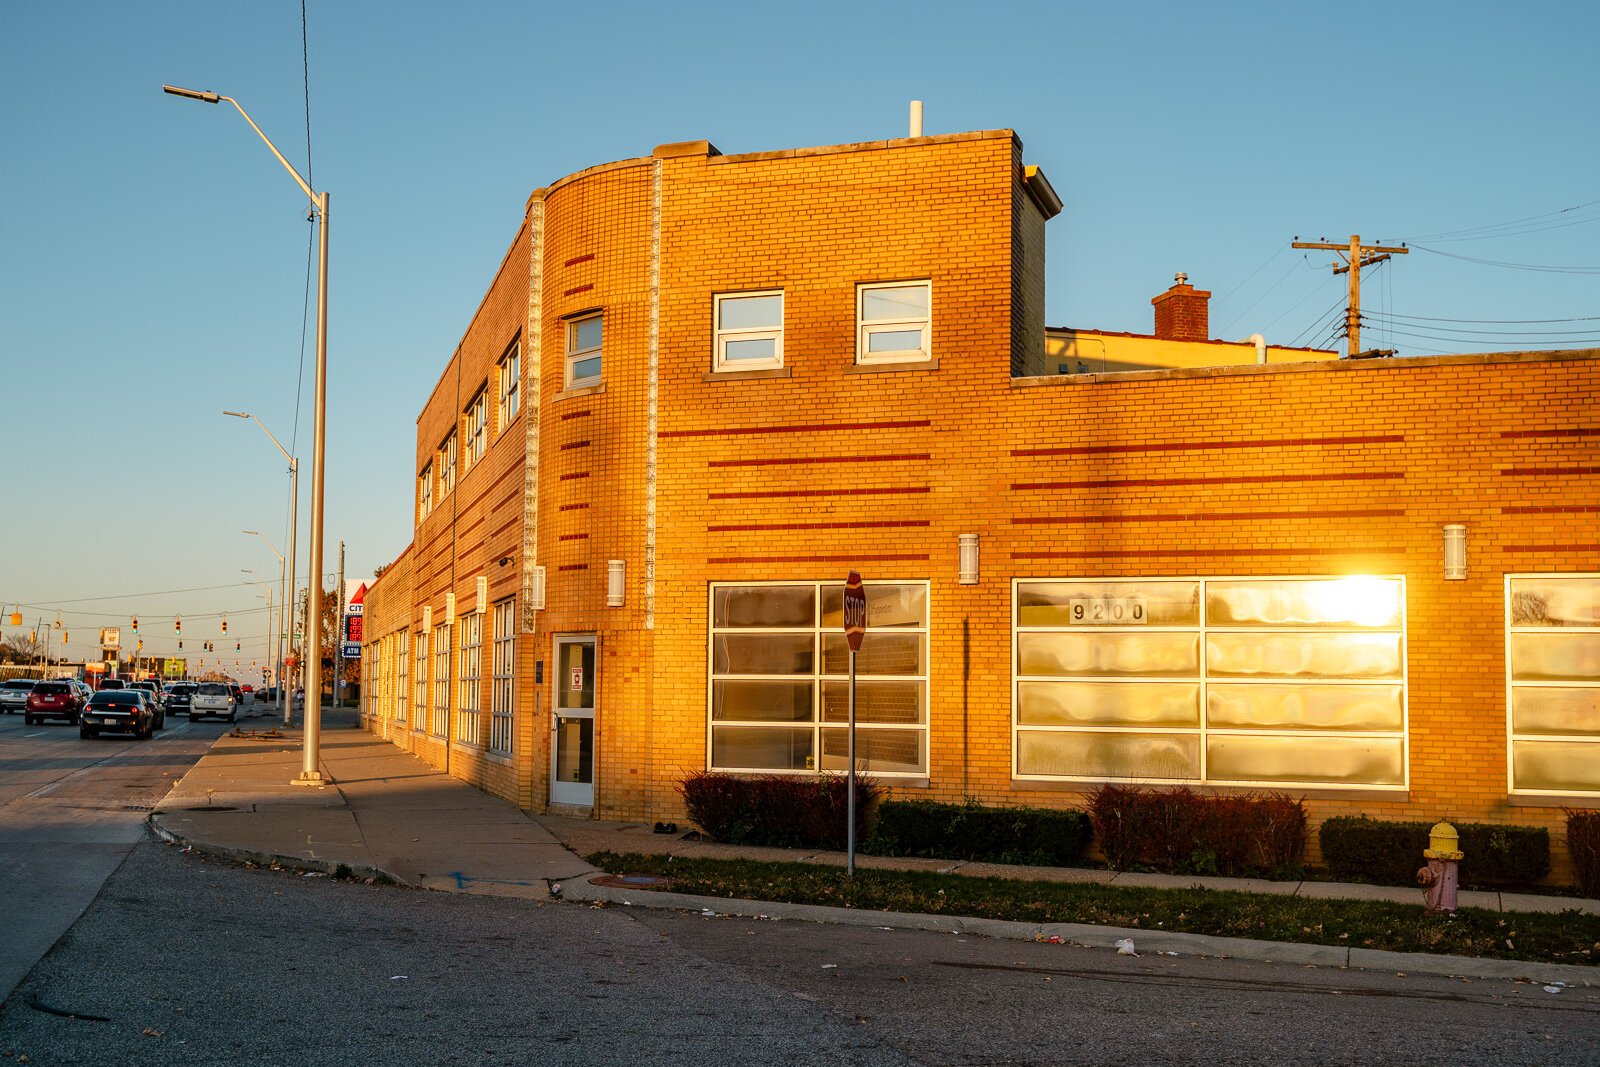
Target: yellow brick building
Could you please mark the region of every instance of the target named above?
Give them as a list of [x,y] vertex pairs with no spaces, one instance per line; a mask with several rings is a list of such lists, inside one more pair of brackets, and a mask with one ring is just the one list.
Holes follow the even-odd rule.
[[[869,586],[869,633],[859,657],[859,754],[865,767],[901,796],[1069,806],[1105,780],[1285,791],[1307,798],[1314,819],[1348,813],[1548,825],[1562,876],[1561,808],[1600,804],[1600,540],[1592,532],[1600,461],[1600,354],[1591,350],[1346,362],[1326,352],[1211,341],[1184,278],[1158,298],[1151,337],[1044,328],[1044,229],[1062,203],[1009,130],[729,156],[696,141],[580,172],[535,192],[499,271],[418,418],[414,541],[366,593],[365,713],[369,728],[522,807],[647,821],[683,817],[676,783],[693,770],[816,774],[844,767],[847,659],[840,630],[840,586],[854,568]],[[1091,367],[1082,345],[1093,335],[1114,354]]]

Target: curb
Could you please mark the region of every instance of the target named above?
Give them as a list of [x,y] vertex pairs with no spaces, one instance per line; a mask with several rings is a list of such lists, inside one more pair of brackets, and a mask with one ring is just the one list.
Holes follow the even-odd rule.
[[1589,987],[1600,985],[1600,973],[1593,967],[1264,941],[1240,938],[1067,923],[1032,923],[970,917],[856,910],[828,906],[716,897],[651,890],[628,890],[596,885],[582,878],[552,886],[552,897],[563,902],[605,903],[670,910],[691,910],[751,918],[786,919],[876,928],[966,934],[1009,940],[1044,941],[1055,935],[1066,943],[1089,948],[1114,949],[1119,939],[1132,939],[1142,954],[1195,955],[1278,963],[1395,971],[1412,974],[1520,980],[1543,983],[1561,981],[1570,986]]
[[153,813],[146,820],[146,825],[154,837],[167,844],[179,845],[214,858],[234,862],[249,863],[264,867],[277,866],[285,869],[318,872],[333,876],[342,867],[353,878],[383,882],[408,888],[422,888],[378,867],[361,864],[319,860],[307,857],[239,848],[194,840],[172,832],[157,821],[159,813]]

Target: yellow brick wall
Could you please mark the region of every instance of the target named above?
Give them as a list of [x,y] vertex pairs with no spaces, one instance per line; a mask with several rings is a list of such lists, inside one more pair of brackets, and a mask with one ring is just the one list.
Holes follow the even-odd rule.
[[[508,765],[456,748],[451,771],[535,810],[548,803],[550,684],[533,686],[534,663],[550,664],[556,634],[599,634],[595,815],[648,820],[683,816],[676,782],[706,765],[709,583],[840,579],[854,567],[870,581],[930,582],[929,777],[907,795],[997,803],[1078,804],[1079,792],[1011,780],[1011,583],[1014,578],[1389,573],[1407,579],[1410,793],[1306,791],[1315,821],[1336,814],[1548,825],[1564,873],[1560,807],[1507,800],[1503,577],[1506,572],[1600,570],[1600,544],[1589,530],[1600,441],[1585,405],[1600,386],[1600,358],[1500,356],[1256,366],[1095,377],[1012,379],[1020,294],[1037,290],[1036,210],[1020,188],[1020,145],[1004,132],[725,158],[692,143],[580,173],[536,193],[529,220],[418,422],[418,470],[519,327],[539,341],[523,358],[537,384],[538,454],[527,457],[521,431],[507,436],[418,529],[408,557],[413,622],[451,588],[469,608],[473,575],[489,572],[497,598],[513,592],[524,564],[547,567],[547,607],[519,643],[517,757]],[[865,372],[854,366],[856,284],[922,278],[932,280],[934,362]],[[712,294],[767,288],[784,290],[783,372],[714,376]],[[603,385],[568,391],[561,379],[568,321],[591,308],[605,313]],[[1470,578],[1441,579],[1441,526],[1468,525]],[[981,581],[957,585],[957,536],[981,536]],[[627,561],[626,604],[605,606],[606,560]],[[538,521],[534,559],[521,558],[518,519],[525,503]],[[373,587],[386,619],[405,593],[388,574]],[[415,734],[406,744],[441,766],[443,747]],[[542,281],[529,312],[529,257],[536,257]],[[524,501],[522,463],[535,468],[535,494]]]

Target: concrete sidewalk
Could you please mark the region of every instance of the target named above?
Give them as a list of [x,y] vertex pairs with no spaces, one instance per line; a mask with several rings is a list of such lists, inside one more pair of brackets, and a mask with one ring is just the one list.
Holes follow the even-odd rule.
[[[1071,943],[1110,946],[1119,938],[1135,937],[1140,949],[1326,965],[1383,967],[1413,972],[1600,984],[1597,968],[1407,954],[1065,924],[1028,924],[696,897],[653,891],[644,883],[594,884],[601,874],[581,857],[600,851],[845,865],[845,853],[727,846],[656,833],[647,824],[529,815],[513,805],[441,773],[382,739],[357,728],[353,710],[324,708],[320,767],[332,783],[321,788],[290,785],[303,766],[301,731],[283,729],[270,713],[250,713],[235,732],[223,736],[157,806],[150,823],[157,836],[225,858],[366,877],[382,877],[419,888],[545,900],[597,901],[868,925],[963,931],[997,937],[1048,938],[1052,933]],[[1163,875],[1071,868],[1048,868],[857,855],[857,866],[1019,879],[1170,888],[1202,887],[1279,895],[1393,901],[1421,906],[1421,891],[1395,887]],[[1600,914],[1600,901],[1528,894],[1463,892],[1461,906],[1498,910]]]

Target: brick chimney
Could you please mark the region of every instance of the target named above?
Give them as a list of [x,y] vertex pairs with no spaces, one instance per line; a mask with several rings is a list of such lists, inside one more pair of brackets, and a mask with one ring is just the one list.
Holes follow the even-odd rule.
[[1171,288],[1151,299],[1154,306],[1154,334],[1156,338],[1183,341],[1209,341],[1208,304],[1211,292],[1194,289],[1187,281],[1187,275],[1179,271]]

